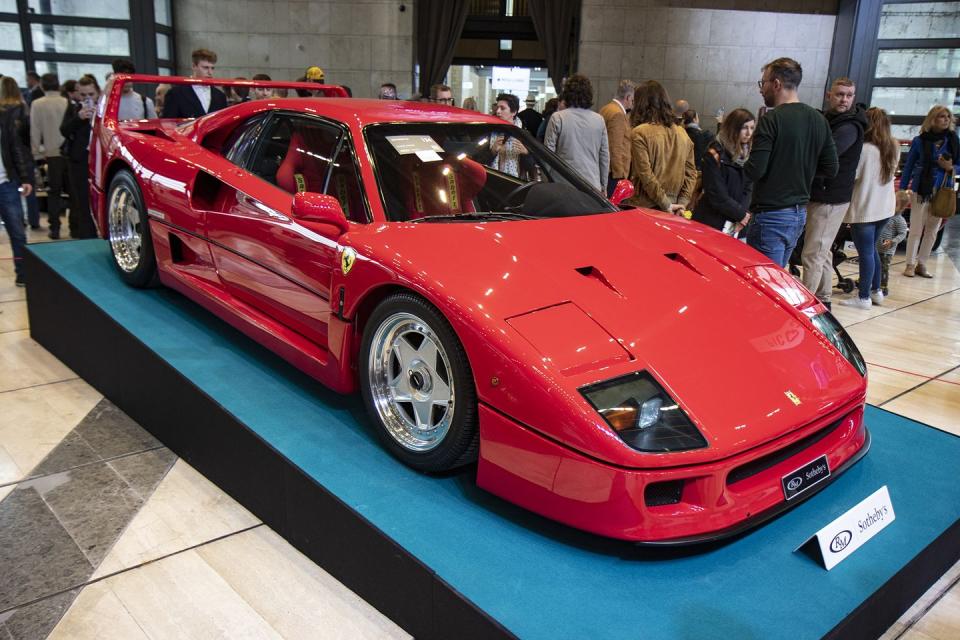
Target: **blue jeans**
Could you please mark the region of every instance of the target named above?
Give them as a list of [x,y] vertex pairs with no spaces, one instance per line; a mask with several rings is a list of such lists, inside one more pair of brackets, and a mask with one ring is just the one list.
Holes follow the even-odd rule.
[[881,288],[882,266],[880,258],[876,248],[877,238],[881,230],[889,219],[885,219],[880,221],[852,224],[851,228],[852,238],[858,252],[859,278],[859,298],[864,299],[870,298],[871,291],[876,291]]
[[0,183],[0,214],[10,240],[13,256],[16,277],[22,276],[23,255],[26,242],[20,193],[16,184],[10,180]]
[[747,244],[766,256],[772,261],[782,267],[786,267],[795,246],[803,231],[806,219],[806,205],[798,205],[793,207],[777,210],[765,211],[758,213],[752,218],[747,231]]
[[30,192],[32,193],[26,197],[27,207],[28,212],[27,215],[29,225],[33,228],[38,228],[40,225],[40,219],[39,202],[34,192]]

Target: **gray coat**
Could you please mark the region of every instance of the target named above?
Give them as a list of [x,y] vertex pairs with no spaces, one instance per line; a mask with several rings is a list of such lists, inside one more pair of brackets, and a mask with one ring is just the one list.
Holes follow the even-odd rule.
[[572,167],[589,183],[605,195],[610,160],[607,134],[605,122],[601,115],[588,109],[580,108],[568,108],[553,114],[547,127],[544,142],[547,148],[553,151]]

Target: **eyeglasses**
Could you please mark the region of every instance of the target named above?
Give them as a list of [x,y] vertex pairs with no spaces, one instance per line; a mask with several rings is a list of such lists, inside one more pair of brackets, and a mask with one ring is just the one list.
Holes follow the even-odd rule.
[[454,98],[431,98],[430,101],[434,103],[451,105],[455,104]]

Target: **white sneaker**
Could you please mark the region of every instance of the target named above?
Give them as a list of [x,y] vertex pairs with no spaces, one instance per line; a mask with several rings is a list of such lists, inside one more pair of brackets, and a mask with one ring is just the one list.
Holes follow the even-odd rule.
[[871,291],[870,298],[873,305],[882,305],[885,296],[883,294],[881,290]]
[[846,299],[840,302],[841,305],[853,307],[861,309],[869,309],[872,307],[872,303],[870,299],[862,299],[857,296],[856,296]]

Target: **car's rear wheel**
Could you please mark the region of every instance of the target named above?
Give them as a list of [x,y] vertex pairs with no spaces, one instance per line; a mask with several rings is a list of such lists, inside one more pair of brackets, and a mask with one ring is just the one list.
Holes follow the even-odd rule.
[[446,471],[476,460],[478,444],[476,392],[469,363],[460,341],[444,317],[431,305],[415,295],[403,293],[388,297],[377,306],[366,325],[361,350],[361,387],[368,413],[377,424],[380,438],[391,453],[408,465],[419,470],[431,472]]
[[134,177],[129,171],[124,169],[118,172],[111,181],[108,193],[108,235],[114,260],[122,278],[127,284],[137,287],[146,287],[155,286],[158,282],[156,262],[146,211],[140,189]]

